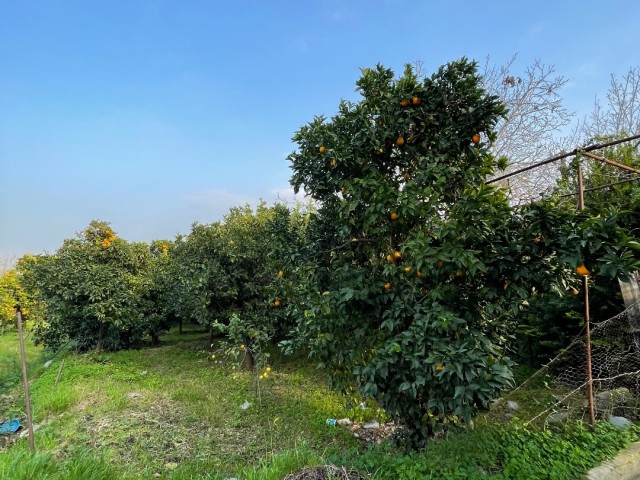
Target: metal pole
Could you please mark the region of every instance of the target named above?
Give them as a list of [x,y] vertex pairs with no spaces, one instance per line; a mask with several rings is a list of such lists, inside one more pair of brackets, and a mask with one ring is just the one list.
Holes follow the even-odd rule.
[[[589,299],[589,289],[588,276],[583,276],[584,303],[586,346],[586,363],[587,385],[587,396],[590,422],[592,427],[595,427],[595,414],[593,392],[592,363],[591,354],[590,316]],[[583,177],[580,160],[578,158],[578,168],[577,172],[578,180],[579,204],[579,211],[585,210],[584,199]]]
[[28,434],[29,448],[31,453],[35,453],[34,435],[30,397],[29,385],[27,372],[26,355],[23,330],[22,312],[19,305],[17,305],[16,310],[17,322],[19,338],[21,359],[22,373],[23,383],[25,394],[26,411],[28,428]]
[[577,148],[569,152],[563,153],[557,155],[537,163],[522,168],[492,179],[486,182],[488,185],[535,168],[550,163],[572,156],[582,153],[584,153],[612,146],[640,138],[640,134],[638,134],[633,136],[605,143],[592,145],[579,149]]

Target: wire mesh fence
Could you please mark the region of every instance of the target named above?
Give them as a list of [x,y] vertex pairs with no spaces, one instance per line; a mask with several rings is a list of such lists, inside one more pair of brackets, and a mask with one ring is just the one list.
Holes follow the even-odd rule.
[[[622,422],[640,420],[640,304],[636,303],[617,315],[604,321],[592,324],[591,337],[594,402],[596,418]],[[588,420],[586,360],[586,344],[584,335],[580,334],[558,355],[498,402],[491,414],[517,416],[527,424],[542,426],[561,423],[567,420]],[[517,401],[527,402],[528,406],[523,411]]]

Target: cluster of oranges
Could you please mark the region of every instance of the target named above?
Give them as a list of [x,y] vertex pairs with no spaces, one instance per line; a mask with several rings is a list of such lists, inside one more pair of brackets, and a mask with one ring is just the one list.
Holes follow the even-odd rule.
[[408,98],[403,98],[399,104],[403,107],[408,107],[410,103],[414,106],[418,106],[421,102],[419,97],[417,96],[413,96],[410,102]]
[[[410,98],[412,99],[404,98],[400,99],[400,106],[404,108],[411,106],[409,105],[416,107],[420,105],[421,99],[415,95]],[[399,135],[395,142],[396,146],[401,147],[405,145],[406,141],[403,135]],[[479,144],[481,139],[480,135],[477,133],[472,136],[471,140],[475,145]],[[328,149],[322,144],[318,149],[320,154],[324,154]],[[330,163],[333,168],[337,165],[337,161],[334,157]],[[414,135],[412,134],[408,139],[409,143],[414,140]],[[377,123],[381,127],[384,123],[380,118]],[[379,153],[384,153],[384,148],[379,148]],[[414,129],[415,125],[411,128]],[[431,120],[433,120],[431,115]]]
[[[392,263],[402,258],[402,254],[398,251],[391,252],[393,253],[388,254],[386,258],[387,262]],[[388,282],[384,284],[384,288],[385,290],[389,290],[393,287],[392,286],[391,282]]]
[[402,256],[401,252],[397,251],[395,251],[388,255],[387,255],[386,259],[389,263],[393,263],[396,260],[398,260],[402,258]]
[[[403,258],[401,251],[394,251],[386,256],[386,260],[390,263],[394,263],[398,260]],[[405,273],[411,274],[412,270],[411,266],[405,265],[403,269]],[[389,290],[393,287],[391,281],[384,284],[384,290]],[[423,273],[420,271],[416,271],[416,275],[419,279],[423,279]],[[392,217],[393,221],[395,219]]]
[[263,380],[268,378],[271,371],[271,367],[267,366],[264,371],[261,375],[258,376],[259,380]]
[[109,247],[115,239],[115,235],[110,229],[106,229],[104,232],[105,236],[101,241],[101,245],[104,247]]

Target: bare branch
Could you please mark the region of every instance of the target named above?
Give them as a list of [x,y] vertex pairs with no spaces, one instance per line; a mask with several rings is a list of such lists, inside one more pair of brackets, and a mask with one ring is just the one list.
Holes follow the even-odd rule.
[[632,135],[640,132],[640,66],[630,68],[622,78],[618,79],[615,74],[611,75],[610,85],[606,96],[608,104],[604,108],[599,99],[595,98],[593,111],[583,123],[582,132],[587,139],[608,136]]
[[[563,106],[560,90],[568,81],[562,76],[556,75],[555,67],[546,65],[537,60],[521,74],[513,73],[517,56],[515,55],[503,65],[491,65],[488,58],[485,64],[483,74],[484,85],[488,92],[499,97],[508,108],[507,117],[497,125],[497,138],[492,151],[498,157],[507,157],[509,162],[507,172],[521,168],[535,162],[575,143],[560,136],[560,132],[570,123],[574,115]],[[512,179],[508,185],[513,198],[522,201],[529,201],[539,196],[541,192],[553,186],[558,171],[555,166],[547,166]]]

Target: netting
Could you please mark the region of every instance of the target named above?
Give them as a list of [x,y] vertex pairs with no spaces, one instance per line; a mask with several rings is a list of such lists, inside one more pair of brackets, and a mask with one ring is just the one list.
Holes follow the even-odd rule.
[[[596,418],[625,417],[613,421],[640,420],[640,303],[635,303],[611,319],[591,324],[591,346],[594,402]],[[516,414],[528,424],[533,423],[539,424],[560,423],[570,419],[588,420],[586,357],[586,344],[584,330],[561,353],[505,397],[506,402],[499,402],[503,406],[496,411],[513,410],[512,416],[522,409],[516,400],[522,399],[533,405]]]

